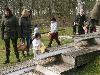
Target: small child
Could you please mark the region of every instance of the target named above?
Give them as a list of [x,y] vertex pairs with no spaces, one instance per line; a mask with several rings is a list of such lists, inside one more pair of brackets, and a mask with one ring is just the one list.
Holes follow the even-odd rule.
[[86,35],[88,32],[88,25],[84,25],[84,26],[83,28]]
[[34,28],[34,32],[32,33],[31,40],[31,47],[30,45],[31,48],[29,49],[32,49],[32,41],[34,40],[36,32],[37,33],[39,33],[39,30],[38,25],[35,25]]
[[34,32],[32,36],[33,40],[34,38],[36,33],[39,33],[39,30],[38,25],[35,25]]
[[42,36],[38,33],[36,33],[33,41],[32,42],[32,48],[33,46],[32,50],[33,48],[34,57],[36,57],[36,56],[40,50],[41,53],[44,53],[46,48],[43,43],[42,43],[40,39],[41,37]]

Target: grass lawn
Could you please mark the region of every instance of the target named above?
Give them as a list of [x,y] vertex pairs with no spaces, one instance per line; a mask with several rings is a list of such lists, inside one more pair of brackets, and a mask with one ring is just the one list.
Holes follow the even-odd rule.
[[97,56],[96,58],[85,66],[78,68],[76,72],[76,75],[100,75],[100,56]]
[[[3,62],[5,61],[6,55],[5,57],[5,52],[4,41],[0,39],[0,66],[3,66]],[[11,42],[10,52],[11,50],[10,55],[10,63],[15,63],[16,61],[16,57],[14,53],[13,46],[12,48],[12,44]],[[32,53],[31,55],[27,57],[23,57],[20,51],[20,57],[21,61],[25,61],[25,60],[30,59],[34,56],[33,55]]]

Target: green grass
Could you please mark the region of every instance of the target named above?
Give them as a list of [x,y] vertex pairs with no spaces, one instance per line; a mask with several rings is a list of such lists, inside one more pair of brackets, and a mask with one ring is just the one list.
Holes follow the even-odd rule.
[[97,56],[96,58],[85,66],[82,67],[78,69],[77,68],[76,75],[100,75],[100,56]]
[[0,64],[4,61],[5,57],[4,45],[4,41],[0,39]]
[[[6,58],[5,53],[4,41],[0,39],[0,66],[3,66],[3,64]],[[16,61],[16,57],[14,53],[14,50],[12,46],[12,42],[10,45],[11,46],[10,49],[11,53],[10,51],[10,63],[15,63]],[[18,53],[20,53],[20,57],[21,61],[24,61],[28,59],[32,59],[33,58],[33,54],[31,54],[31,55],[27,57],[23,57],[21,51]]]

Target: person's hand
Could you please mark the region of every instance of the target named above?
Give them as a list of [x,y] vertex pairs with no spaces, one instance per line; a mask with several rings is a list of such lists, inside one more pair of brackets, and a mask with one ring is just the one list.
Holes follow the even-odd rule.
[[49,32],[48,34],[49,38],[51,36],[51,32]]

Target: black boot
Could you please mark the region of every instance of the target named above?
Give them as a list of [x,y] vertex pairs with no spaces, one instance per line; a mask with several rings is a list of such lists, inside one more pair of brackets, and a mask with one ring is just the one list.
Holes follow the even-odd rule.
[[10,63],[9,58],[10,54],[10,50],[6,49],[6,62],[5,60],[4,64]]
[[17,62],[20,62],[19,55],[19,53],[17,47],[15,45],[14,49],[17,60]]

